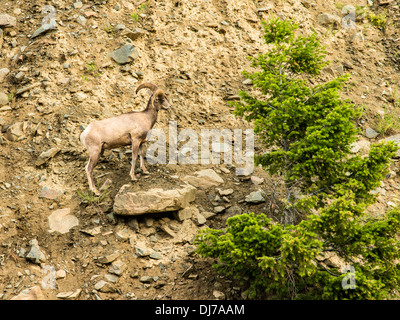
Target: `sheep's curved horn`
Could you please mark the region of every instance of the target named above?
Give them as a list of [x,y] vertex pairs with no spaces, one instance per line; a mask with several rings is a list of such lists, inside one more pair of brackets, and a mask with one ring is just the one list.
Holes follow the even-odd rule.
[[136,94],[137,93],[142,89],[145,88],[150,89],[153,93],[159,88],[154,84],[149,82],[141,84],[136,90]]

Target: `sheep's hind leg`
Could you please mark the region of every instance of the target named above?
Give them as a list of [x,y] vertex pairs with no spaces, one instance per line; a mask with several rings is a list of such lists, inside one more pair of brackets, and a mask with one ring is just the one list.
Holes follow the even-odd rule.
[[93,170],[97,163],[102,153],[102,149],[100,149],[100,150],[96,148],[89,151],[89,160],[85,168],[89,184],[89,187],[91,191],[97,195],[100,195],[100,193],[97,189],[95,183],[93,175]]
[[140,143],[140,141],[133,139],[132,140],[132,164],[131,168],[130,175],[132,181],[137,181],[137,176],[136,178],[135,172],[136,160],[137,160]]
[[145,166],[144,164],[143,147],[143,143],[142,143],[139,148],[140,165],[140,167],[142,171],[143,174],[148,175],[149,173],[149,172]]

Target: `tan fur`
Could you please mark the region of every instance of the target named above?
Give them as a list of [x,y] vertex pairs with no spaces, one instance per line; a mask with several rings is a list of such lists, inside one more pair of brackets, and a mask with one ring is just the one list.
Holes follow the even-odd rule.
[[143,88],[151,89],[152,93],[149,99],[146,109],[142,111],[134,111],[111,118],[98,121],[92,123],[81,133],[80,138],[81,143],[87,148],[89,155],[89,160],[85,168],[90,188],[95,194],[100,195],[96,187],[93,176],[93,170],[104,150],[128,145],[132,145],[132,165],[130,175],[132,180],[137,180],[135,173],[135,166],[138,153],[140,157],[140,166],[143,173],[148,175],[148,172],[144,165],[142,145],[148,133],[154,125],[157,119],[157,113],[161,108],[168,109],[170,106],[164,92],[155,85],[151,83],[144,83],[137,88],[136,93]]

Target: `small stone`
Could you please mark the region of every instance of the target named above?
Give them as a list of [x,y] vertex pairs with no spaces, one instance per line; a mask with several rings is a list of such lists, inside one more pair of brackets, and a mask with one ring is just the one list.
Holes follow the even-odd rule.
[[122,228],[124,229],[118,230],[115,234],[117,239],[121,241],[128,241],[131,235],[132,235],[132,231],[126,228]]
[[214,290],[213,293],[214,298],[218,300],[225,300],[225,294],[223,292],[216,290]]
[[75,2],[73,5],[75,9],[79,9],[83,7],[83,5],[81,1],[77,1],[79,2]]
[[75,98],[76,98],[78,102],[80,102],[84,101],[87,97],[88,96],[84,93],[82,92],[78,92],[75,94]]
[[198,171],[194,173],[194,176],[185,176],[182,180],[196,187],[200,188],[205,189],[222,184],[224,181],[214,170],[210,169],[206,169],[204,170]]
[[74,300],[78,298],[82,290],[80,289],[75,290],[77,291],[71,291],[58,293],[56,297],[59,299],[68,300]]
[[153,277],[149,276],[142,276],[139,280],[140,282],[145,283],[151,283],[153,281]]
[[137,50],[134,46],[130,44],[126,44],[120,48],[109,53],[109,56],[115,61],[119,64],[125,64],[129,62],[133,59],[136,59],[139,55]]
[[132,30],[125,28],[121,35],[129,38],[133,41],[134,41],[140,37],[146,34],[146,31],[142,29],[138,28],[136,28]]
[[264,182],[264,178],[262,178],[255,176],[251,176],[250,179],[253,184],[258,185],[262,184]]
[[149,256],[150,254],[150,250],[149,250],[144,242],[137,242],[134,247],[135,251],[136,254],[141,257]]
[[50,228],[49,232],[58,232],[62,234],[69,232],[70,229],[78,225],[79,225],[79,221],[75,216],[70,214],[70,208],[63,208],[65,209],[60,209],[56,210],[50,215],[48,219]]
[[198,225],[202,225],[206,223],[207,221],[205,217],[200,213],[198,213],[196,217],[196,221]]
[[202,213],[201,211],[202,216],[206,219],[208,219],[216,215],[215,214],[214,212],[203,211]]
[[215,213],[219,213],[223,212],[226,208],[223,206],[216,206],[215,208],[214,206],[214,211]]
[[258,204],[259,203],[265,202],[265,200],[260,191],[254,191],[256,192],[251,192],[250,194],[246,196],[245,201],[248,203]]
[[5,28],[11,27],[15,27],[17,22],[15,17],[13,17],[7,14],[1,14],[0,17],[0,27],[7,27]]
[[41,153],[37,159],[35,163],[36,166],[39,166],[45,163],[56,155],[62,149],[55,147]]
[[380,134],[378,133],[373,129],[369,127],[367,128],[366,128],[365,132],[365,136],[370,139],[373,139],[375,138]]
[[55,276],[56,280],[65,278],[66,276],[66,271],[62,269],[58,270],[57,269]]
[[81,230],[79,230],[83,233],[87,234],[91,236],[95,236],[101,233],[101,226],[98,226],[93,228]]
[[118,282],[118,276],[114,274],[106,274],[104,277],[107,282],[115,283]]
[[8,68],[1,68],[0,71],[0,83],[4,81],[5,78],[10,71]]
[[31,248],[29,252],[25,258],[37,264],[40,264],[41,262],[45,262],[46,260],[45,254],[44,254],[39,246],[37,239],[30,240]]
[[193,206],[192,206],[185,208],[174,213],[174,217],[179,221],[184,221],[184,220],[192,218],[196,214],[199,212],[197,208]]
[[113,285],[103,280],[101,280],[95,284],[94,288],[99,291],[105,293],[112,293],[116,291],[116,290],[113,286]]
[[3,92],[0,92],[0,105],[5,105],[9,103],[8,96],[8,95]]
[[119,276],[126,270],[127,266],[125,263],[120,260],[113,261],[109,269],[109,272],[118,276]]
[[232,195],[231,194],[235,191],[232,189],[226,189],[224,190],[218,189],[219,194],[222,196]]
[[157,260],[158,260],[162,259],[162,255],[158,252],[154,251],[150,254],[150,258]]
[[77,23],[78,23],[83,26],[85,26],[87,21],[87,20],[84,16],[80,15],[79,17],[78,15],[77,21],[76,19]]
[[10,299],[13,300],[46,300],[46,299],[40,287],[41,286],[34,286],[34,287],[26,289],[22,291],[16,296]]
[[317,22],[326,27],[333,26],[334,29],[338,29],[341,25],[341,20],[339,16],[334,15],[326,13],[322,13],[317,16]]
[[8,127],[6,132],[4,136],[7,140],[12,141],[19,141],[24,139],[25,137],[25,133],[28,126],[27,122],[17,122]]
[[110,263],[115,260],[120,256],[120,252],[118,251],[116,251],[111,254],[101,257],[98,258],[97,261],[102,264],[106,264]]

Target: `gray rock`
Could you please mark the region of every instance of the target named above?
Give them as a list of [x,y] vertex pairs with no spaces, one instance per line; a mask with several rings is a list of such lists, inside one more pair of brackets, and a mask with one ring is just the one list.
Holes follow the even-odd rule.
[[336,29],[340,29],[339,28],[341,25],[341,20],[339,16],[326,13],[322,13],[317,16],[317,19],[318,23],[326,27],[332,26]]
[[163,259],[162,258],[162,254],[158,252],[154,251],[150,254],[150,258],[157,260]]
[[95,284],[94,288],[99,291],[105,293],[111,293],[116,292],[116,290],[113,285],[109,283],[104,280],[101,280]]
[[194,176],[189,176],[189,175],[184,177],[183,180],[184,181],[196,187],[200,188],[205,189],[222,184],[224,181],[214,170],[210,169],[206,169],[204,170],[198,171],[194,173]]
[[216,290],[214,290],[213,293],[214,298],[218,300],[225,300],[225,294],[223,292]]
[[78,23],[83,26],[85,26],[87,22],[87,20],[84,16],[80,15],[79,17],[78,15],[77,21],[76,19],[77,23]]
[[79,225],[79,221],[75,216],[70,214],[70,208],[63,208],[65,209],[60,209],[56,210],[50,215],[48,219],[50,228],[49,232],[59,232],[63,234],[69,232],[70,229],[78,225]]
[[141,257],[149,256],[150,254],[150,250],[146,245],[144,242],[137,242],[134,247],[135,251],[136,254]]
[[223,206],[218,206],[214,207],[214,212],[218,214],[219,213],[223,212],[226,208]]
[[47,31],[56,29],[56,24],[55,20],[50,20],[50,22],[42,25],[36,30],[34,32],[31,36],[31,40],[32,39],[38,36],[47,32]]
[[76,300],[79,296],[82,290],[80,289],[78,289],[75,291],[62,292],[58,293],[56,297],[59,299],[68,300]]
[[26,256],[26,258],[34,263],[39,264],[46,261],[46,257],[45,255],[39,246],[37,239],[32,239],[30,242],[31,248],[29,252]]
[[136,48],[132,45],[131,44],[127,44],[116,50],[109,53],[109,56],[115,61],[119,64],[125,64],[138,57],[138,52]]
[[134,41],[140,37],[146,34],[146,31],[142,29],[138,28],[132,29],[132,30],[125,28],[123,32],[122,31],[122,36],[125,36],[129,38],[133,41]]
[[195,216],[199,211],[196,207],[192,206],[188,206],[190,207],[185,208],[174,213],[174,217],[179,221],[183,221],[187,219],[189,219]]
[[11,27],[15,27],[16,25],[16,18],[11,16],[7,14],[1,14],[0,17],[0,27],[5,28]]
[[365,136],[370,139],[373,139],[375,138],[380,134],[378,133],[373,129],[369,127],[367,128],[366,128],[365,132]]
[[5,78],[10,71],[8,68],[1,68],[0,71],[0,83],[4,81]]
[[139,280],[140,282],[145,283],[151,283],[153,281],[153,277],[149,276],[142,276]]
[[49,188],[46,186],[41,189],[40,188],[39,198],[45,198],[50,200],[54,200],[58,198],[62,193],[61,191],[54,189]]
[[6,132],[4,136],[7,140],[12,141],[19,141],[24,139],[25,137],[25,133],[28,127],[28,123],[26,122],[17,122],[8,127]]
[[83,7],[83,3],[80,1],[78,1],[73,4],[73,5],[75,9],[79,9]]
[[8,95],[3,92],[0,92],[0,106],[3,105],[5,105],[9,103],[8,96]]
[[197,213],[196,217],[194,218],[197,220],[195,220],[198,225],[202,225],[206,223],[207,221],[205,217],[200,213]]
[[124,262],[120,260],[115,260],[117,261],[112,262],[110,266],[109,271],[111,273],[119,276],[126,270],[127,266]]
[[61,149],[56,147],[55,147],[41,153],[37,159],[35,163],[36,166],[39,166],[43,164],[55,156]]
[[102,264],[107,264],[112,262],[118,258],[120,256],[120,252],[118,250],[112,253],[98,258],[97,261]]
[[46,299],[39,285],[38,285],[31,288],[24,289],[24,290],[20,292],[17,296],[15,296],[10,300],[46,300]]
[[259,203],[265,202],[265,200],[261,192],[262,191],[255,191],[246,196],[245,201],[248,203],[258,204]]
[[182,188],[164,190],[160,188],[155,188],[145,191],[140,190],[138,191],[131,191],[131,185],[124,185],[119,191],[114,200],[114,213],[121,215],[139,215],[149,213],[153,213],[166,212],[180,210],[188,206],[195,198],[196,188],[188,185]]

